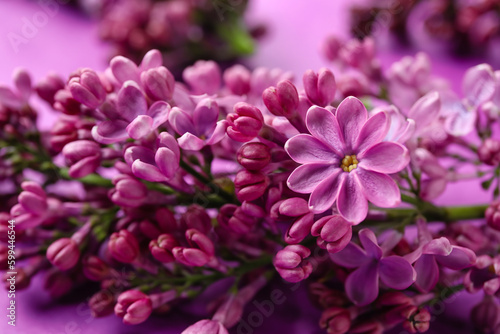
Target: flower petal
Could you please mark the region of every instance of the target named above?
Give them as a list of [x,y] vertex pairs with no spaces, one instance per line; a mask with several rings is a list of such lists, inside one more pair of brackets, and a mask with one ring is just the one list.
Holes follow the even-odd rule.
[[435,239],[434,239],[429,242],[423,246],[422,252],[423,254],[436,255],[448,256],[450,254],[452,250],[452,246],[447,238],[443,237]]
[[152,182],[164,182],[168,180],[160,171],[157,167],[151,164],[146,163],[138,159],[133,162],[131,168],[134,175],[139,178]]
[[338,107],[336,113],[339,126],[346,144],[346,150],[349,152],[344,152],[347,154],[352,153],[350,151],[355,147],[358,136],[363,126],[367,120],[367,110],[360,100],[351,96],[343,100]]
[[134,119],[139,115],[145,115],[148,109],[147,106],[147,102],[145,97],[138,86],[134,81],[127,81],[120,90],[118,94],[117,101],[117,108],[119,112],[122,117],[130,122]]
[[228,122],[226,120],[222,120],[218,122],[217,122],[214,130],[210,137],[206,139],[206,145],[212,145],[217,143],[223,139],[226,133],[226,130],[228,126]]
[[119,120],[110,121],[112,120],[102,122],[92,128],[92,135],[94,139],[98,142],[102,144],[109,144],[116,143],[129,138],[126,128],[128,124],[127,122]]
[[367,254],[367,256],[369,256],[378,260],[382,257],[382,250],[378,244],[377,239],[374,233],[374,232],[367,228],[363,228],[358,234],[361,244],[365,250]]
[[344,151],[345,145],[344,138],[342,134],[336,117],[329,110],[315,106],[313,106],[308,111],[306,117],[306,125],[312,136],[319,140],[329,147],[339,156],[344,156]]
[[354,177],[351,173],[349,173],[343,183],[337,199],[337,208],[339,212],[345,219],[354,224],[358,224],[365,219],[368,211],[368,204],[360,185]]
[[378,261],[371,261],[357,269],[348,276],[345,283],[345,290],[347,295],[352,302],[358,306],[363,306],[371,303],[378,297],[379,284]]
[[330,254],[330,258],[331,258],[333,262],[343,267],[350,268],[356,268],[361,266],[372,260],[360,246],[351,242],[341,251],[335,254]]
[[417,273],[417,277],[415,283],[416,287],[423,292],[428,292],[432,290],[438,282],[439,276],[439,268],[434,256],[424,254],[416,261],[414,267]]
[[179,147],[186,150],[191,150],[195,151],[199,150],[205,146],[205,141],[188,132],[186,132],[179,138],[178,139]]
[[394,289],[401,290],[408,288],[415,280],[415,273],[413,268],[404,258],[397,256],[389,256],[380,260],[379,267],[379,271],[380,277],[383,283],[389,287]]
[[345,178],[345,174],[340,168],[336,168],[327,179],[325,179],[316,186],[311,195],[309,201],[309,206],[310,210],[314,213],[321,213],[331,208],[337,198],[339,192],[341,188]]
[[126,130],[130,137],[137,140],[142,138],[150,134],[153,130],[153,120],[150,116],[144,115],[139,115],[127,126]]
[[208,136],[214,131],[219,115],[219,109],[218,105],[215,100],[207,98],[199,102],[194,111],[192,116],[195,129],[195,134],[201,136],[203,135]]
[[168,118],[170,109],[170,105],[167,103],[163,101],[157,101],[149,108],[146,114],[146,115],[150,116],[153,120],[153,126],[152,124],[153,129],[156,129],[163,124],[168,121]]
[[495,79],[493,70],[489,64],[481,64],[469,69],[464,76],[462,90],[469,104],[473,106],[477,106],[482,103],[485,102],[491,98],[495,92]]
[[357,157],[359,162],[358,166],[364,169],[386,174],[397,173],[407,166],[410,160],[409,152],[406,147],[400,144],[392,142],[381,142],[371,147],[361,155]]
[[178,134],[182,135],[186,133],[194,130],[194,125],[192,120],[190,116],[184,111],[177,107],[173,107],[168,115],[168,119],[170,124]]
[[288,187],[292,190],[299,193],[306,194],[310,193],[323,181],[331,175],[336,172],[340,168],[334,165],[328,164],[307,164],[298,167],[292,172],[287,181]]
[[418,131],[424,128],[430,124],[438,117],[441,107],[441,103],[440,96],[438,92],[431,92],[421,98],[413,105],[408,114],[408,118],[410,118],[414,120]]
[[171,150],[165,147],[160,147],[157,151],[155,155],[155,160],[156,164],[161,172],[169,179],[173,178],[175,174],[179,167],[179,156],[177,155]]
[[388,175],[362,169],[363,168],[358,168],[352,172],[351,172],[358,180],[363,190],[363,192],[367,200],[377,206],[385,208],[395,207],[399,205],[401,201],[400,195],[400,191],[395,181]]
[[452,246],[452,252],[447,256],[435,256],[436,260],[445,267],[455,270],[461,270],[472,266],[476,261],[476,254],[471,250],[467,248],[458,246]]
[[381,141],[387,134],[389,130],[390,120],[386,112],[379,112],[368,119],[368,121],[364,124],[356,141],[354,149],[358,154],[362,152],[371,146]]
[[304,164],[307,163],[314,163],[319,162],[324,163],[339,164],[339,157],[326,145],[311,135],[305,134],[299,134],[289,139],[285,145],[285,149],[292,159],[298,163]]
[[110,61],[110,65],[112,73],[119,83],[121,84],[128,80],[132,80],[136,82],[140,82],[138,66],[134,62],[129,59],[122,56],[116,56]]

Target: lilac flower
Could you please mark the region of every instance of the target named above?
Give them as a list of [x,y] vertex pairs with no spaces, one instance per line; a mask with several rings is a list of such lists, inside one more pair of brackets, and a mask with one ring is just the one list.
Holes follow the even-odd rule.
[[239,64],[238,64],[231,67],[224,71],[223,78],[225,84],[233,94],[238,95],[244,95],[248,93],[251,88],[250,84],[251,76],[251,72],[245,67]]
[[194,110],[187,111],[177,107],[172,108],[168,117],[169,122],[176,132],[182,136],[178,139],[179,147],[188,150],[199,150],[207,145],[212,145],[219,142],[225,135],[227,124],[226,120],[218,121],[219,115],[219,107],[216,101],[207,97],[198,102]]
[[339,215],[334,215],[321,218],[314,223],[311,229],[311,234],[317,237],[317,245],[325,249],[330,253],[337,253],[346,247],[351,240],[352,236],[352,225]]
[[282,278],[289,282],[299,282],[307,278],[312,273],[313,269],[312,265],[306,258],[310,256],[311,252],[309,249],[301,245],[291,245],[287,246],[276,254],[273,262],[276,269]]
[[52,243],[48,248],[46,256],[49,261],[55,266],[61,270],[67,270],[75,266],[78,262],[80,255],[80,251],[77,243],[73,239],[69,238],[61,238]]
[[301,133],[287,141],[285,148],[292,159],[301,164],[290,176],[287,183],[290,189],[299,193],[310,193],[309,206],[313,212],[320,213],[329,209],[336,200],[339,213],[350,222],[357,224],[367,216],[368,201],[382,207],[392,207],[400,204],[400,193],[396,183],[387,175],[401,171],[409,162],[408,150],[402,145],[394,142],[382,142],[389,129],[388,116],[383,111],[368,119],[366,110],[360,100],[350,96],[339,105],[336,116],[328,110],[318,107],[311,107],[307,113],[306,123],[311,135]]
[[[157,50],[154,49],[147,52],[143,58],[140,65],[138,66],[131,60],[125,57],[121,56],[117,56],[113,58],[110,62],[110,69],[112,76],[116,81],[119,85],[123,85],[127,81],[131,80],[139,84],[141,83],[141,75],[151,69],[157,68],[161,67],[163,59],[162,54]],[[169,80],[168,77],[164,79]]]
[[153,307],[152,306],[152,302],[149,296],[137,290],[129,290],[120,294],[114,309],[115,313],[118,317],[123,318],[123,323],[129,325],[133,325],[141,323],[145,321],[151,315]]
[[68,88],[75,100],[92,109],[98,108],[105,101],[106,95],[106,91],[97,73],[90,69],[85,68],[78,71],[74,74],[72,76],[68,83]]
[[218,262],[214,255],[215,253],[214,243],[206,236],[202,233],[195,229],[190,229],[185,232],[185,235],[190,247],[175,247],[171,250],[173,255],[178,262],[188,266],[195,266],[200,267],[205,265],[214,266]]
[[477,260],[474,266],[466,274],[464,278],[464,285],[467,291],[474,293],[478,291],[483,290],[486,295],[493,295],[500,289],[500,262],[498,258],[492,258],[487,255],[482,255],[477,257]]
[[108,119],[95,126],[92,130],[92,135],[97,142],[104,144],[116,143],[124,140],[128,138],[140,139],[148,135],[160,126],[167,121],[170,108],[169,104],[163,101],[158,101],[154,103],[148,108],[147,100],[137,83],[129,80],[125,82],[118,93],[115,101],[105,102],[98,110]]
[[270,216],[273,219],[280,221],[289,222],[290,225],[284,237],[285,242],[292,244],[298,244],[311,232],[311,228],[314,222],[314,214],[309,209],[306,200],[299,198],[290,198],[285,200],[276,202],[271,209]]
[[172,252],[174,248],[180,246],[175,238],[175,237],[169,234],[161,234],[157,240],[152,240],[149,244],[149,248],[152,255],[155,259],[163,263],[169,263],[175,260],[174,256]]
[[0,85],[0,104],[13,109],[19,109],[28,103],[29,98],[32,92],[32,88],[31,79],[27,71],[23,69],[16,69],[14,72],[13,77],[15,88],[16,89],[12,89],[7,86]]
[[199,60],[192,66],[186,68],[183,72],[183,77],[184,81],[188,83],[192,90],[193,94],[197,95],[206,94],[211,95],[216,93],[219,89],[221,85],[221,72],[219,67],[215,61],[209,61]]
[[120,174],[113,178],[113,184],[116,186],[108,192],[108,196],[114,204],[124,207],[128,207],[133,208],[139,207],[144,204],[147,198],[148,191],[145,185],[133,177],[128,175]]
[[347,278],[345,285],[346,293],[353,303],[360,306],[366,305],[372,302],[377,298],[379,291],[379,278],[384,284],[393,289],[399,290],[403,290],[409,287],[415,280],[415,273],[411,265],[404,258],[397,256],[384,256],[382,249],[377,243],[376,235],[370,229],[364,229],[359,232],[359,238],[363,248],[351,242],[341,252],[331,255],[332,261],[341,266],[348,268],[356,268]]
[[336,85],[335,78],[332,72],[329,69],[323,68],[317,73],[311,70],[306,71],[303,77],[304,88],[308,98],[314,104],[323,107],[325,107],[331,103],[335,99]]

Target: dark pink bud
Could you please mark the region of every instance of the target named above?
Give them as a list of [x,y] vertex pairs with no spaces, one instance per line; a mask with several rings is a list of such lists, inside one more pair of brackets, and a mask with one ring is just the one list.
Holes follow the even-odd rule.
[[141,74],[141,80],[145,90],[146,94],[154,101],[167,101],[171,99],[173,94],[175,83],[175,79],[171,72],[166,68],[161,66],[159,67],[153,68],[146,71]]
[[37,93],[40,97],[51,105],[53,105],[55,101],[55,94],[60,90],[65,88],[65,84],[61,77],[54,73],[50,73],[47,77],[43,79],[38,83],[36,84],[35,89]]
[[211,257],[213,257],[215,253],[214,244],[206,235],[199,231],[195,229],[190,229],[185,232],[186,239],[190,246],[194,248],[197,248],[201,250]]
[[481,145],[478,149],[478,154],[480,161],[486,164],[494,166],[498,166],[500,163],[500,141],[492,138],[487,138]]
[[46,256],[49,261],[55,266],[61,270],[67,270],[73,268],[78,262],[80,255],[80,251],[77,243],[73,239],[67,238],[62,238],[57,240],[50,245],[47,250]]
[[219,89],[221,85],[221,74],[219,66],[213,61],[209,61],[199,60],[192,66],[185,69],[183,73],[183,78],[185,82],[189,84],[192,89],[193,93],[198,95],[203,94],[207,94],[211,95],[216,93]]
[[269,178],[265,175],[259,172],[252,172],[247,170],[243,170],[238,172],[235,178],[234,183],[236,188],[236,192],[237,196],[240,201],[252,201],[264,195],[265,192],[270,183]]
[[232,113],[227,116],[227,120],[229,124],[227,131],[228,136],[234,140],[241,142],[247,142],[258,136],[258,135],[264,124],[264,120],[261,111],[257,108],[249,104],[243,102],[239,102],[234,107],[234,113]]
[[73,280],[67,274],[57,270],[51,270],[45,278],[44,288],[49,294],[53,298],[58,298],[63,296],[71,290],[73,286]]
[[111,235],[108,247],[111,255],[117,260],[124,263],[131,263],[135,261],[139,255],[139,245],[137,240],[133,234],[127,230],[121,230],[118,232],[116,232]]
[[243,210],[242,207],[238,207],[234,212],[227,222],[227,228],[236,233],[241,235],[249,233],[257,223],[259,221],[252,215],[250,215]]
[[71,115],[75,115],[80,114],[81,110],[81,105],[78,101],[74,99],[71,93],[68,89],[63,89],[56,92],[54,97],[55,101],[53,107],[57,110],[65,114]]
[[188,229],[185,234],[190,247],[175,247],[172,252],[176,260],[181,263],[188,266],[203,266],[207,264],[214,259],[214,254],[215,252],[213,243],[210,239],[200,232],[194,229]]
[[99,257],[91,255],[84,258],[82,262],[83,264],[83,272],[86,277],[91,280],[96,281],[101,281],[109,277],[111,272],[109,266],[102,260]]
[[266,145],[262,143],[257,142],[245,143],[238,151],[237,154],[237,159],[240,164],[246,169],[256,171],[260,170],[264,168],[270,163],[271,159],[271,153],[270,148]]
[[165,263],[169,263],[175,261],[174,257],[172,253],[173,248],[180,246],[175,237],[169,234],[161,234],[157,240],[152,240],[149,244],[149,248],[154,258],[159,261]]
[[490,204],[490,206],[486,209],[485,213],[485,217],[488,225],[492,228],[496,230],[500,231],[500,201],[497,200]]
[[96,72],[90,69],[81,69],[74,74],[68,83],[68,87],[74,99],[86,106],[93,109],[97,108],[105,101],[106,95],[106,91],[99,77]]
[[247,94],[250,90],[251,72],[245,67],[241,65],[237,64],[229,68],[224,72],[223,77],[225,85],[229,88],[232,93],[236,95],[243,95]]
[[311,263],[306,259],[311,253],[309,249],[301,245],[289,245],[277,253],[273,262],[276,269],[281,277],[287,281],[295,283],[306,279],[312,272],[313,268]]
[[420,309],[416,306],[409,306],[407,312],[405,312],[406,317],[406,321],[403,322],[403,328],[404,328],[411,333],[423,333],[428,330],[430,325],[431,315],[426,309],[422,308]]
[[70,178],[80,178],[92,173],[100,166],[101,160],[101,150],[99,144],[93,141],[87,140],[76,140],[78,141],[71,142],[64,146],[62,153],[70,166],[69,171]]
[[116,204],[125,207],[135,208],[141,206],[146,201],[148,192],[147,188],[144,184],[133,177],[126,175],[119,175],[112,180],[115,185],[115,189],[110,190],[109,195],[110,199]]
[[328,334],[343,334],[347,333],[351,325],[350,312],[346,309],[339,307],[331,307],[322,312],[319,324],[322,329],[325,329]]
[[335,78],[332,72],[329,69],[323,68],[317,73],[311,70],[306,71],[303,77],[303,82],[305,91],[309,99],[312,103],[322,107],[329,105],[334,100],[336,91],[336,85]]
[[128,290],[128,291],[121,293],[117,300],[117,303],[114,308],[114,312],[118,317],[123,318],[123,323],[129,325],[133,325],[141,323],[145,321],[151,315],[152,311],[152,303],[149,297],[145,294],[137,290]]
[[339,215],[330,216],[324,217],[315,222],[311,229],[311,234],[318,237],[318,245],[323,248],[327,249],[328,252],[333,254],[338,252],[345,248],[352,238],[352,226],[349,222]]
[[306,200],[299,198],[291,198],[286,200],[277,202],[271,209],[271,218],[278,220],[292,222],[284,238],[287,243],[295,244],[301,242],[310,233],[314,220],[313,221],[314,214],[310,211]]
[[108,316],[108,315],[112,314],[116,303],[115,296],[108,290],[101,290],[92,296],[89,301],[89,307],[91,311],[92,316],[96,318]]
[[264,103],[268,109],[271,113],[277,116],[283,116],[288,118],[292,116],[296,111],[299,105],[299,98],[297,90],[295,86],[291,82],[287,80],[283,80],[278,83],[277,87],[270,87],[265,90],[262,95]]
[[204,208],[198,205],[192,205],[188,207],[186,212],[181,216],[180,220],[181,226],[185,229],[196,229],[203,233],[208,233],[212,229],[212,225],[210,216],[209,216]]
[[477,329],[482,333],[488,333],[494,330],[500,319],[500,308],[492,296],[486,295],[484,299],[471,310],[471,319],[474,326]]

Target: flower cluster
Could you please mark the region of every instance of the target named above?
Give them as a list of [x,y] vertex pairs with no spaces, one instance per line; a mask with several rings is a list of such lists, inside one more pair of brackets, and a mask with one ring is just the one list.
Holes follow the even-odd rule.
[[[307,70],[299,84],[288,71],[262,68],[250,70],[239,64],[223,70],[214,61],[198,61],[182,71],[183,82],[176,81],[158,49],[147,52],[139,65],[121,55],[114,58],[103,73],[87,68],[77,70],[65,81],[52,74],[34,86],[24,69],[14,73],[14,88],[0,85],[0,135],[1,175],[6,186],[0,208],[0,232],[6,230],[8,219],[16,220],[16,259],[27,259],[18,270],[16,289],[27,287],[34,274],[46,273],[46,288],[55,299],[90,281],[101,288],[89,301],[93,316],[100,317],[114,313],[131,326],[188,301],[221,280],[228,290],[213,301],[209,311],[212,317],[193,324],[182,333],[225,333],[242,319],[245,306],[268,284],[279,284],[274,275],[290,282],[307,282],[311,299],[323,310],[318,324],[329,333],[381,333],[400,325],[413,334],[428,330],[431,316],[427,307],[437,298],[463,290],[485,292],[485,299],[471,312],[474,325],[486,331],[498,328],[499,258],[500,202],[462,207],[441,207],[434,202],[452,182],[475,179],[496,198],[500,191],[500,141],[495,139],[500,113],[500,76],[486,63],[469,69],[464,76],[462,98],[451,92],[444,80],[432,77],[429,60],[424,53],[398,61],[386,72],[381,70],[372,39],[345,42],[332,38],[325,43],[326,54],[340,69]],[[35,93],[60,115],[50,132],[40,132],[36,126],[36,111],[29,98]],[[8,238],[0,246],[1,269],[7,270]],[[485,224],[471,225],[466,221],[485,217]],[[481,142],[468,139],[468,133],[475,133]],[[467,175],[458,168],[467,165]]]

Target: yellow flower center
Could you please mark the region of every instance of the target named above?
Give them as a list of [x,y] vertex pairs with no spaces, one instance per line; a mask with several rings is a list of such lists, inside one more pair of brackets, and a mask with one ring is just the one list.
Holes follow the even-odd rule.
[[355,169],[356,169],[359,162],[358,161],[356,158],[356,155],[346,155],[342,161],[340,167],[346,172],[350,172]]

